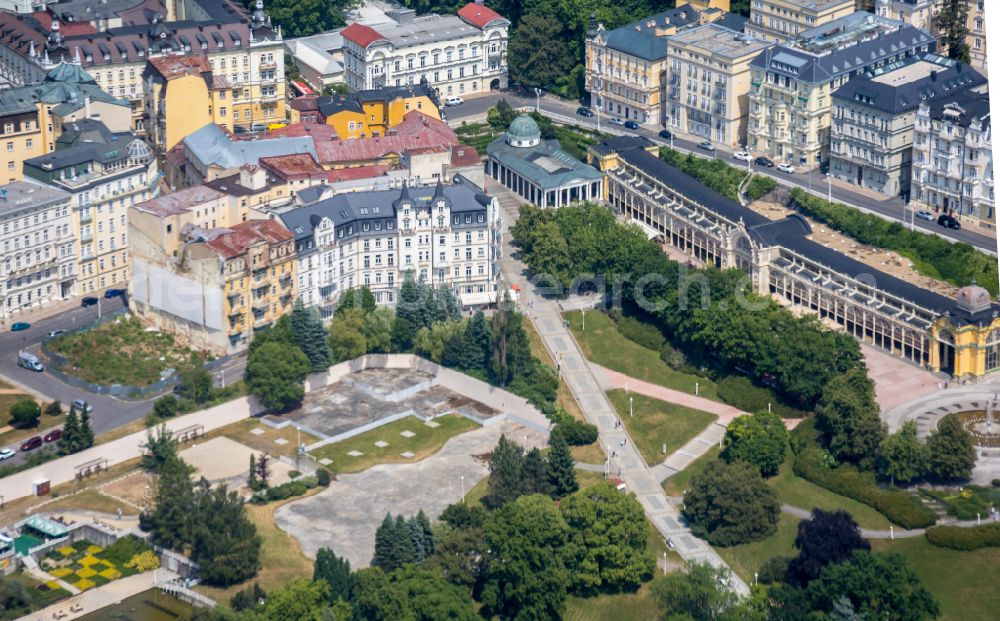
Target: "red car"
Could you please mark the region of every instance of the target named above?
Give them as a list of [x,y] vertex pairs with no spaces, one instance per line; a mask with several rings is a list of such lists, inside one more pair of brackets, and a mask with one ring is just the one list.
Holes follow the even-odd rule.
[[43,438],[45,443],[49,443],[57,441],[61,438],[62,434],[62,429],[57,428],[48,432]]
[[20,448],[21,452],[33,450],[43,445],[43,440],[41,436],[35,436],[30,438],[23,443]]

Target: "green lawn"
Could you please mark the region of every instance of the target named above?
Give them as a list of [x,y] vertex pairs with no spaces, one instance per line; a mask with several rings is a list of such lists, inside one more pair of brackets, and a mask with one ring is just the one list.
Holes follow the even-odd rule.
[[18,583],[24,587],[28,595],[29,603],[22,607],[0,608],[0,621],[8,621],[41,609],[62,599],[69,597],[70,593],[61,588],[51,588],[18,570],[8,576],[0,577],[0,590],[8,584]]
[[207,354],[195,351],[177,342],[173,335],[163,332],[147,332],[136,318],[120,318],[102,324],[90,330],[63,335],[48,342],[47,348],[66,357],[68,362],[61,370],[84,380],[101,384],[121,384],[144,387],[159,381],[161,372],[170,368],[183,371],[201,364],[208,358]]
[[[634,393],[627,394],[622,390],[612,390],[607,393],[609,398],[627,429],[631,438],[648,464],[653,465],[658,463],[685,444],[703,430],[717,418],[714,414],[669,403]],[[629,398],[632,398],[632,416],[629,415]],[[660,451],[664,442],[667,447],[666,455]]]
[[[699,396],[718,401],[716,385],[710,379],[683,373],[672,369],[661,360],[658,352],[646,348],[626,338],[619,332],[607,314],[597,311],[586,312],[584,320],[580,312],[572,311],[563,314],[569,322],[571,329],[587,359],[605,367],[638,379],[690,394],[695,394],[697,382]],[[582,329],[586,321],[586,330]]]
[[691,480],[705,469],[709,463],[718,457],[721,451],[717,446],[713,446],[708,452],[701,456],[693,462],[686,468],[663,482],[663,487],[668,496],[682,496],[685,490],[689,488]]
[[[65,414],[54,416],[43,413],[47,403],[40,402],[42,413],[37,427],[24,429],[13,429],[0,434],[0,446],[16,443],[33,436],[44,433],[49,428],[62,424],[65,418]],[[10,419],[9,408],[17,402],[30,397],[23,394],[2,394],[0,398],[0,428],[9,425]]]
[[[328,457],[333,462],[326,467],[333,473],[360,472],[380,463],[401,463],[418,461],[436,452],[453,436],[478,428],[477,424],[461,416],[448,415],[435,419],[438,428],[431,428],[415,417],[407,417],[380,427],[346,440],[325,446],[310,453],[318,460]],[[413,437],[407,438],[400,434],[405,431],[413,432]],[[374,444],[380,440],[389,445],[381,448]],[[361,452],[361,456],[353,457],[347,454],[353,451]],[[403,452],[413,453],[413,458],[402,457]]]
[[600,595],[586,598],[570,596],[567,600],[566,612],[563,618],[566,621],[605,621],[611,619],[618,621],[651,621],[659,618],[659,610],[648,583],[640,588],[636,593]]
[[790,453],[777,475],[767,481],[777,493],[780,500],[784,503],[808,510],[818,508],[829,511],[842,509],[848,511],[858,523],[861,528],[880,530],[887,530],[891,524],[883,515],[871,507],[849,498],[834,493],[795,475],[792,469],[792,457]]
[[797,554],[794,544],[799,520],[786,514],[782,514],[778,526],[777,532],[769,538],[761,541],[725,548],[715,547],[716,551],[737,575],[749,584],[753,584],[753,575],[761,566],[766,561],[775,556],[793,556]]
[[922,537],[908,539],[884,540],[871,540],[873,551],[885,552],[890,551],[902,554],[926,587],[939,600],[942,614],[938,621],[984,621],[997,619],[1000,608],[1000,591],[997,587],[997,568],[1000,564],[1000,548],[990,548],[969,552],[961,552],[932,546]]

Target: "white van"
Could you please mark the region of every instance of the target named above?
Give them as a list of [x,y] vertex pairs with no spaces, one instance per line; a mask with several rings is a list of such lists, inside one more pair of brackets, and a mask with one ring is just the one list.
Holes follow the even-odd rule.
[[464,100],[460,97],[456,96],[448,96],[445,101],[445,105],[450,107],[453,106],[457,106],[463,104]]
[[20,351],[18,358],[18,366],[32,371],[39,372],[44,371],[44,367],[37,356],[28,352]]

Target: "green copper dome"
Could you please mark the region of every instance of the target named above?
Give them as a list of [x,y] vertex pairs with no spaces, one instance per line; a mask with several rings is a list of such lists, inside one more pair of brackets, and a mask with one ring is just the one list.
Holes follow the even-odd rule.
[[80,66],[73,63],[62,62],[47,73],[45,79],[46,82],[61,82],[83,84],[96,84],[95,80],[84,70]]
[[536,144],[540,138],[540,131],[538,126],[534,120],[527,114],[521,114],[512,121],[507,131],[507,135],[508,143],[517,146],[526,146]]

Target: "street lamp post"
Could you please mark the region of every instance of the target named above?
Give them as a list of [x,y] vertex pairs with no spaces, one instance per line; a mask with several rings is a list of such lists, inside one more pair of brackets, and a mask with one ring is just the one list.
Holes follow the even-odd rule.
[[536,87],[534,89],[536,96],[536,112],[540,112],[540,99],[541,89]]
[[832,176],[828,171],[827,175],[828,183],[828,203],[832,203]]
[[464,475],[460,475],[461,487],[461,488],[462,493],[461,496],[464,503],[465,496],[464,487]]
[[299,459],[301,452],[301,448],[302,446],[300,438],[300,427],[296,425],[296,436],[297,440],[296,445],[296,467],[298,470],[299,464]]
[[629,398],[629,409],[630,417],[634,416],[633,415],[633,398],[631,395]]
[[582,327],[582,331],[585,331],[585,313],[584,309],[581,308]]

